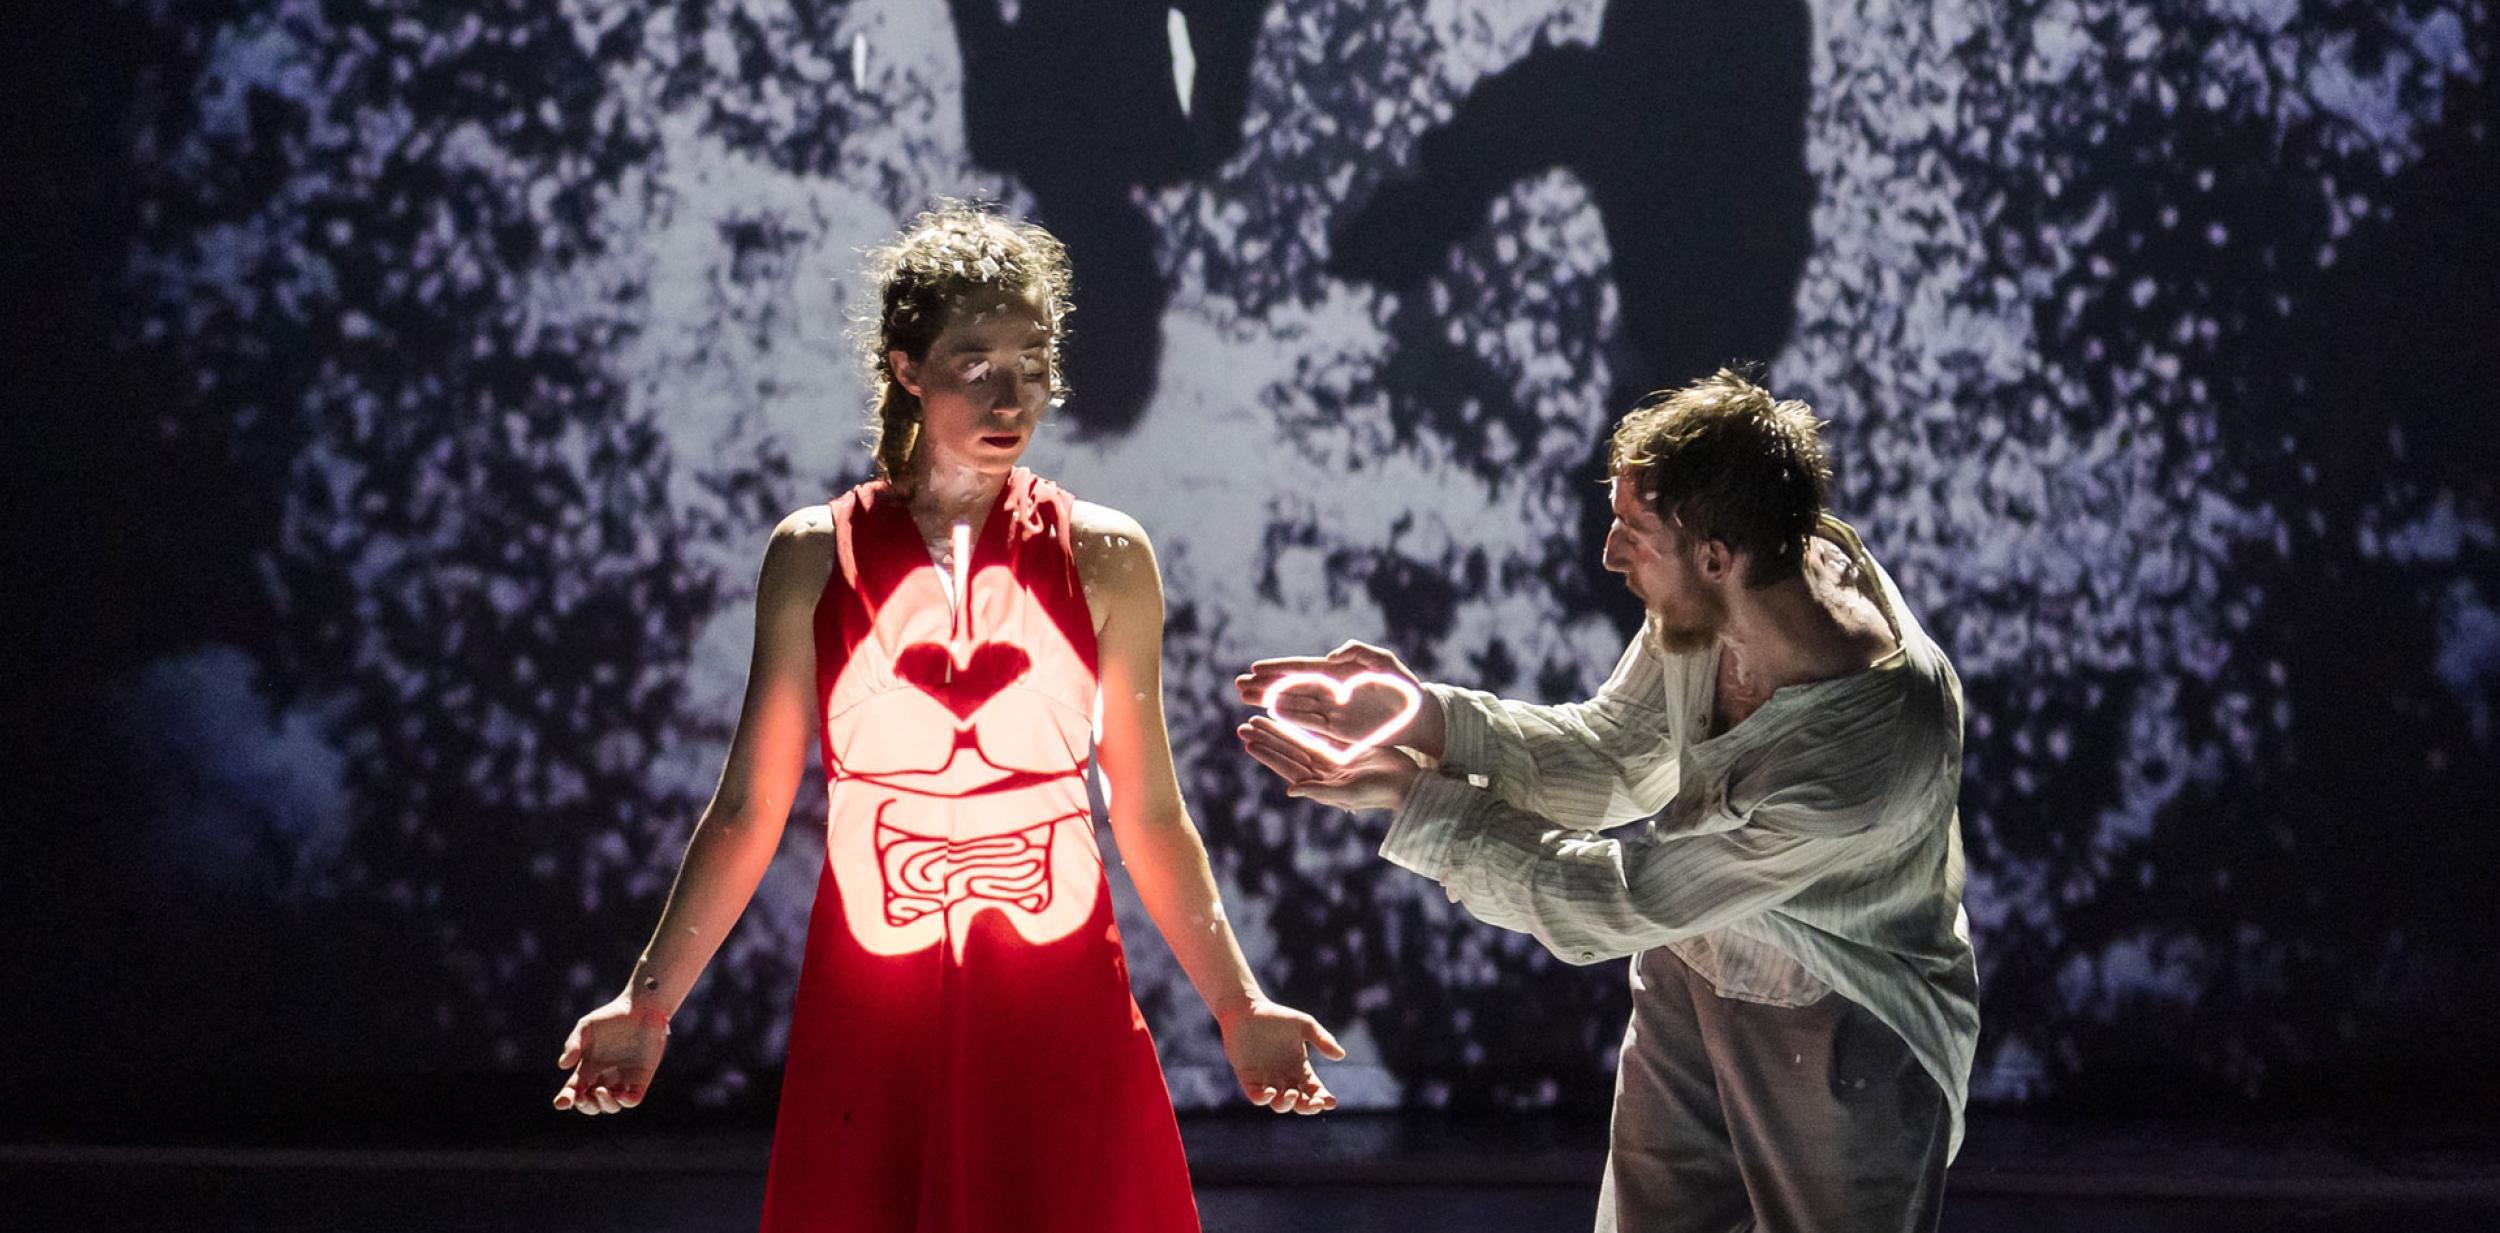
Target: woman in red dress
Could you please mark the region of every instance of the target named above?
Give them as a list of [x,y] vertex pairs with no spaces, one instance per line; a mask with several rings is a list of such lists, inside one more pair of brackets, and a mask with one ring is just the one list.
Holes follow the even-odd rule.
[[876,480],[782,520],[760,572],[755,662],[720,786],[695,830],[658,927],[623,994],[580,1020],[558,1064],[573,1069],[555,1105],[594,1114],[638,1105],[662,1056],[668,1020],[747,903],[772,856],[803,770],[807,730],[818,728],[830,797],[827,849],[799,987],[764,1214],[766,1230],[1160,1233],[1198,1228],[1181,1145],[1151,1040],[1132,996],[1084,788],[1096,757],[1115,837],[1143,902],[1216,1019],[1246,1097],[1279,1112],[1319,1112],[1335,1102],[1311,1069],[1305,1045],[1342,1057],[1332,1037],[1308,1016],[1265,999],[1235,940],[1174,775],[1161,706],[1162,591],[1150,543],[1134,519],[1073,497],[1015,464],[1063,387],[1056,363],[1070,280],[1063,248],[1041,229],[952,205],[920,217],[877,261],[883,310],[870,345],[878,390]]

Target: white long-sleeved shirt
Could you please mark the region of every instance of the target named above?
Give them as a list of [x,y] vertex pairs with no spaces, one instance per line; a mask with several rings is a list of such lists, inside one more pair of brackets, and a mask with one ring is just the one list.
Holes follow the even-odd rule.
[[1391,826],[1380,854],[1445,885],[1452,898],[1484,922],[1532,934],[1566,962],[1586,964],[1670,946],[1725,995],[1798,1006],[1837,990],[1897,1031],[1949,1099],[1957,1151],[1978,1026],[1976,966],[1962,901],[1964,870],[1957,811],[1962,745],[1962,694],[1952,667],[1848,526],[1828,517],[1817,533],[1841,546],[1894,629],[1900,649],[1867,670],[1780,690],[1734,729],[1710,737],[1719,651],[1669,655],[1639,636],[1593,700],[1543,707],[1443,685],[1429,686],[1448,720],[1441,774],[1423,775]]

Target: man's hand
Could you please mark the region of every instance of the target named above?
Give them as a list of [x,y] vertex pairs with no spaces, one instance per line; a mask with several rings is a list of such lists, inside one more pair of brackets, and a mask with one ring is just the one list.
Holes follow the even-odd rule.
[[[1389,650],[1350,640],[1324,658],[1284,658],[1259,661],[1235,681],[1241,699],[1250,706],[1266,706],[1268,690],[1279,680],[1296,673],[1319,673],[1342,681],[1360,672],[1377,672],[1402,679],[1417,689],[1422,705],[1395,742],[1437,758],[1444,756],[1445,718],[1438,700],[1422,689],[1420,680]],[[1342,744],[1353,744],[1393,721],[1404,701],[1391,690],[1381,687],[1357,690],[1341,703],[1323,688],[1296,689],[1277,699],[1276,713],[1288,721]]]
[[614,1113],[638,1106],[644,1098],[665,1048],[668,1032],[665,1018],[648,1011],[634,1009],[622,995],[581,1018],[566,1042],[557,1065],[574,1071],[554,1099],[554,1108],[591,1114]]
[[1289,795],[1352,811],[1379,809],[1396,810],[1402,806],[1422,770],[1411,758],[1394,750],[1370,749],[1342,766],[1321,756],[1287,735],[1281,727],[1263,715],[1237,727],[1237,734],[1252,757],[1285,780]]
[[1330,1060],[1342,1061],[1346,1053],[1330,1033],[1304,1012],[1260,999],[1234,1014],[1219,1017],[1225,1050],[1247,1099],[1279,1113],[1313,1114],[1335,1108],[1336,1100],[1317,1076],[1310,1063],[1306,1046],[1314,1046]]

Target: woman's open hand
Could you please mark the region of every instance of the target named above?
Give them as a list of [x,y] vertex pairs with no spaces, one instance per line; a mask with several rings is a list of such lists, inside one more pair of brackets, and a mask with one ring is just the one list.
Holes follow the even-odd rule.
[[1315,1073],[1307,1053],[1313,1046],[1331,1060],[1344,1060],[1345,1052],[1333,1036],[1310,1016],[1292,1008],[1260,999],[1238,1013],[1220,1018],[1224,1048],[1247,1098],[1276,1112],[1312,1114],[1335,1108],[1336,1100]]
[[557,1110],[576,1110],[586,1114],[617,1113],[642,1103],[664,1051],[668,1035],[667,1018],[654,1012],[635,1009],[623,995],[580,1018],[568,1039],[556,1065],[574,1071],[553,1100]]

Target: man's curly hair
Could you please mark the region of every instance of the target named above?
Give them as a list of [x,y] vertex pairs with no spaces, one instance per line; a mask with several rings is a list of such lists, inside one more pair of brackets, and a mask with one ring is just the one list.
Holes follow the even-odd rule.
[[871,252],[868,270],[880,293],[879,315],[858,332],[876,402],[869,430],[878,474],[897,489],[909,485],[909,462],[922,420],[919,399],[895,380],[888,353],[898,350],[919,361],[959,306],[980,292],[996,291],[1033,296],[1053,329],[1048,360],[1054,406],[1068,394],[1060,353],[1072,304],[1072,275],[1064,244],[1041,227],[1003,217],[991,205],[942,199],[936,207],[917,216],[894,241]]
[[1734,370],[1722,369],[1711,377],[1657,395],[1625,416],[1612,433],[1610,471],[1631,480],[1661,518],[1690,538],[1721,541],[1750,557],[1745,582],[1750,587],[1768,586],[1799,574],[1804,546],[1825,509],[1830,472],[1816,417],[1804,401],[1775,399],[1766,389]]

